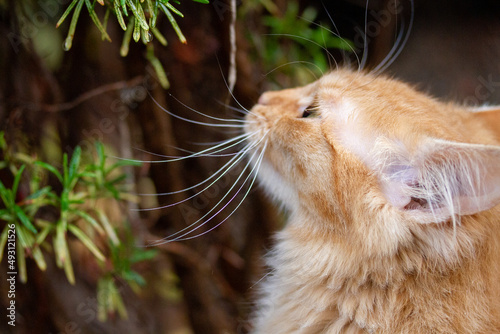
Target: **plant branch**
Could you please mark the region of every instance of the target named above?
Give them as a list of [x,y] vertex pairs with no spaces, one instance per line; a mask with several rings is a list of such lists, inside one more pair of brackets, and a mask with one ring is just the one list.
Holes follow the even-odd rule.
[[104,85],[91,90],[81,95],[72,101],[58,104],[46,104],[42,105],[42,110],[46,112],[53,113],[61,112],[73,109],[84,102],[95,97],[111,91],[120,90],[122,89],[139,85],[143,80],[145,76],[137,76],[132,79],[127,81],[120,81],[113,83]]

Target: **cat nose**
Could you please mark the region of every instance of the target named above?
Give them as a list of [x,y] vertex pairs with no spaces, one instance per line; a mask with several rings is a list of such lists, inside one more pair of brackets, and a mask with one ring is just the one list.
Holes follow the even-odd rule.
[[271,100],[270,96],[271,95],[267,93],[263,93],[259,98],[258,100],[258,104],[262,105],[266,105],[269,104],[270,100]]

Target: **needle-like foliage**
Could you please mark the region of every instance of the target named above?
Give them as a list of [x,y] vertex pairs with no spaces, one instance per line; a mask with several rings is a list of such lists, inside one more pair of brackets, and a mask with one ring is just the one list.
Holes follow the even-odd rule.
[[[72,14],[68,33],[64,45],[64,50],[69,50],[72,46],[73,41],[77,24],[82,8],[85,5],[89,15],[94,23],[101,33],[103,40],[111,41],[111,38],[107,32],[106,27],[110,16],[114,16],[120,26],[125,31],[122,41],[120,52],[121,56],[125,56],[128,54],[130,43],[132,39],[136,42],[141,41],[148,46],[147,58],[151,63],[157,74],[159,82],[165,89],[169,87],[169,83],[163,67],[154,54],[152,45],[153,35],[162,45],[167,46],[167,40],[156,27],[158,22],[163,16],[167,18],[182,43],[186,43],[187,41],[175,19],[175,15],[181,18],[185,16],[172,4],[180,4],[179,0],[73,0],[68,6],[56,25],[58,27]],[[97,14],[95,6],[97,2],[101,6],[106,9],[102,23]],[[191,0],[203,4],[208,4],[210,0]]]

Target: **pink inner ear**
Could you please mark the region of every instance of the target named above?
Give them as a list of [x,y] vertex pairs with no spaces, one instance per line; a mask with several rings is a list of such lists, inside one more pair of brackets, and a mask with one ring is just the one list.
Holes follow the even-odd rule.
[[405,195],[401,186],[401,183],[394,181],[387,181],[382,184],[382,190],[385,196],[389,203],[396,207],[400,209],[404,209],[411,201],[411,196]]
[[382,183],[382,190],[387,200],[394,206],[403,210],[411,201],[411,197],[409,189],[417,183],[418,177],[418,171],[414,168],[410,166],[398,164],[391,164],[385,168]]
[[375,155],[377,162],[375,170],[378,170],[382,191],[390,204],[399,209],[411,211],[423,218],[422,222],[427,221],[443,221],[448,218],[460,215],[469,215],[490,209],[500,203],[500,147],[475,144],[467,144],[428,138],[423,142],[418,151],[410,155],[403,150],[398,150],[399,145],[385,145],[381,154]]

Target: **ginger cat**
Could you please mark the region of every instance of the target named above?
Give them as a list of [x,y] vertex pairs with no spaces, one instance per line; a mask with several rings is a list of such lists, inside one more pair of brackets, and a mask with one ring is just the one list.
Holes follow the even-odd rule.
[[277,243],[267,259],[271,271],[264,284],[254,323],[254,333],[276,334],[281,333],[500,333],[500,172],[500,111],[472,112],[461,106],[437,101],[396,80],[347,70],[337,70],[304,87],[264,93],[246,118],[246,134],[258,134],[252,142],[263,156],[257,177],[268,194],[283,204],[289,214],[287,225],[277,236]]

